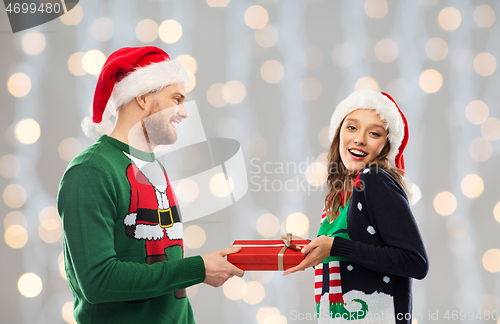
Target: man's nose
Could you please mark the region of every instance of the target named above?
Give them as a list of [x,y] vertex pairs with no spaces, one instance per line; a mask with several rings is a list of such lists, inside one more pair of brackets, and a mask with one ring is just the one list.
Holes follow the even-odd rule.
[[185,103],[183,103],[179,105],[178,115],[182,118],[184,118],[182,119],[188,118],[188,113],[186,108],[184,104]]

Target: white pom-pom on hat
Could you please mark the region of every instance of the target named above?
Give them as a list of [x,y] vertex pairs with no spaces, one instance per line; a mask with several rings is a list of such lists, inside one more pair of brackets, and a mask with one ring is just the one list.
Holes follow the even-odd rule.
[[410,207],[411,206],[417,203],[421,198],[421,192],[418,186],[411,181],[410,180],[407,176],[404,176],[403,179],[404,184],[407,194],[409,202]]
[[96,140],[100,138],[101,136],[110,134],[114,126],[112,121],[109,119],[104,119],[99,123],[95,123],[92,121],[92,117],[88,116],[82,120],[81,126],[86,136],[92,139]]

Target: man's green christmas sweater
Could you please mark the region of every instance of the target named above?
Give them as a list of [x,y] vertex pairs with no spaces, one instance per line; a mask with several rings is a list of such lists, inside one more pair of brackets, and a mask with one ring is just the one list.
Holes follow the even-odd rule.
[[153,154],[136,150],[117,140],[104,135],[97,142],[86,149],[70,163],[61,181],[58,196],[58,208],[64,229],[63,245],[67,278],[74,296],[74,316],[78,323],[194,323],[193,313],[185,291],[186,287],[203,282],[205,278],[204,262],[200,256],[183,258],[182,225],[178,204],[165,172]]

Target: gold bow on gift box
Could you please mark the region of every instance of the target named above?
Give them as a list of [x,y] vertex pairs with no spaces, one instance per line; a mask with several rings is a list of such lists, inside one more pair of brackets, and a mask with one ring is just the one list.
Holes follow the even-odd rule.
[[[291,234],[292,233],[287,233],[286,228],[286,218],[281,225],[281,238],[284,243],[278,244],[259,244],[251,243],[247,244],[245,243],[235,244],[232,246],[245,248],[250,247],[256,247],[260,248],[265,247],[282,247],[278,254],[278,258],[277,263],[279,272],[284,270],[284,255],[287,249],[291,249],[295,251],[300,251],[302,247],[306,246],[308,244],[303,244],[305,242],[301,242],[302,244],[292,244],[292,240],[305,240],[298,237]],[[229,255],[228,258],[229,261]]]
[[281,239],[283,240],[284,244],[283,248],[282,248],[278,254],[278,270],[283,272],[284,268],[284,263],[283,258],[284,260],[284,254],[288,248],[293,249],[291,250],[298,251],[302,249],[300,248],[306,246],[303,244],[291,244],[291,242],[293,238],[303,240],[303,239],[292,235],[292,233],[287,233],[286,228],[286,217],[285,219],[281,225]]

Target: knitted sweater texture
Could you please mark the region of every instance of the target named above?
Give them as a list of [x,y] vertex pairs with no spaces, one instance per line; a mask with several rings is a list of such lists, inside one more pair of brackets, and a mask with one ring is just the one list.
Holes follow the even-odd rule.
[[316,284],[315,288],[317,308],[320,322],[324,322],[325,316],[336,319],[335,323],[351,322],[356,323],[411,323],[412,307],[412,278],[423,279],[428,271],[428,260],[424,245],[415,220],[410,209],[405,192],[396,180],[388,172],[375,167],[362,169],[356,180],[347,205],[339,211],[339,216],[330,225],[324,212],[319,234],[335,237],[329,257],[315,269]]
[[[58,196],[58,208],[62,221],[64,234],[63,243],[66,275],[74,297],[74,316],[78,323],[194,323],[192,310],[184,289],[205,280],[204,260],[199,256],[183,258],[182,224],[177,202],[163,169],[153,154],[136,150],[117,140],[104,135],[97,142],[86,149],[70,163],[61,181]],[[157,173],[164,175],[162,186],[149,180],[135,163],[152,164]]]

